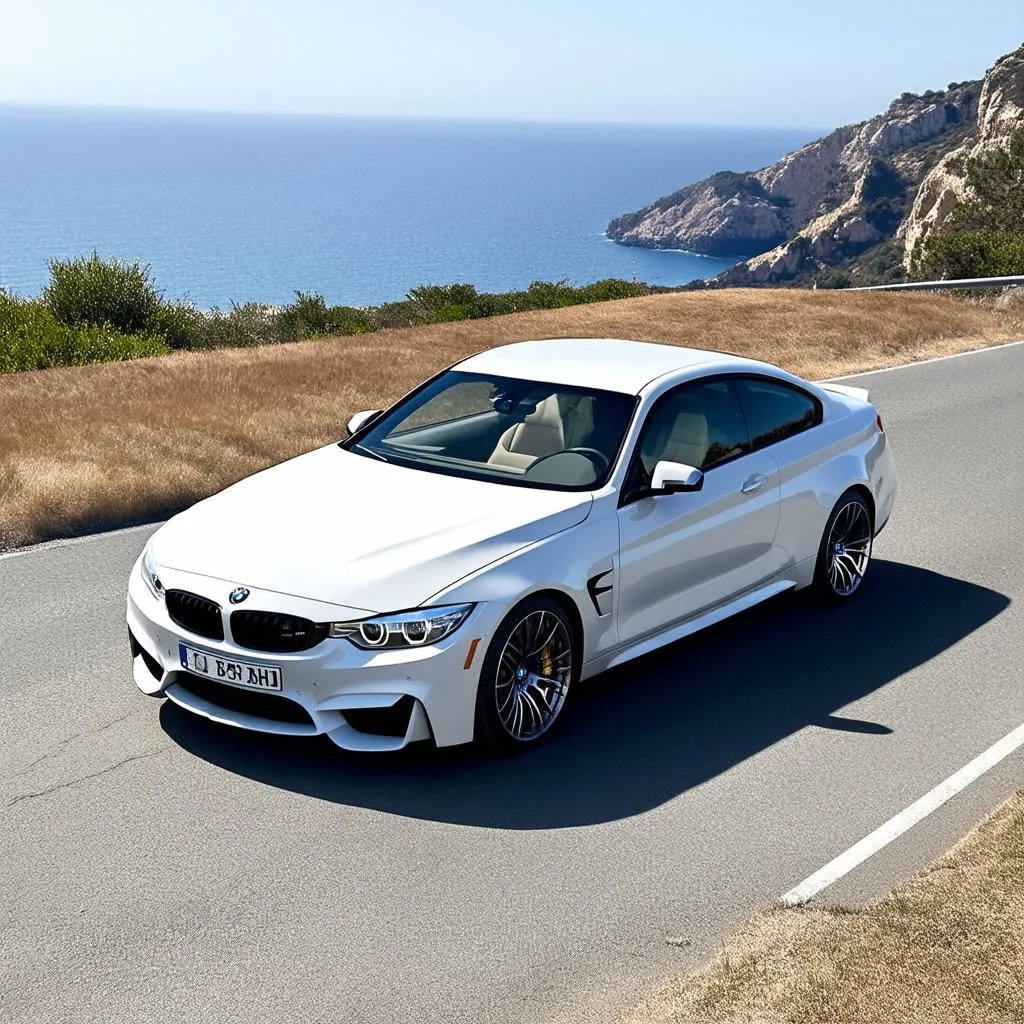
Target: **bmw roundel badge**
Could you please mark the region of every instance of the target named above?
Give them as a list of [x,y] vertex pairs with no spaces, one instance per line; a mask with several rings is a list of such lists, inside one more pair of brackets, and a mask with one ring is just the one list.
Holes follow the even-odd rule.
[[239,586],[234,589],[229,595],[229,599],[232,604],[238,604],[244,601],[249,596],[250,592],[247,588]]

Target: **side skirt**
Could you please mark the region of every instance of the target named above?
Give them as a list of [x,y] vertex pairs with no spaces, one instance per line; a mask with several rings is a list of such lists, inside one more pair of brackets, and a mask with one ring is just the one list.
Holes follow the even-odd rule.
[[776,580],[753,589],[732,600],[668,628],[663,631],[606,654],[584,665],[581,678],[592,676],[674,642],[797,586],[794,580],[786,578]]

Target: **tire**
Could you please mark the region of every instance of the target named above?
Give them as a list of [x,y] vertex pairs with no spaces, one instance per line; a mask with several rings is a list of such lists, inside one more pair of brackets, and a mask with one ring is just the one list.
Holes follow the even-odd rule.
[[579,672],[580,652],[569,616],[559,602],[544,596],[525,599],[508,613],[491,639],[481,669],[476,701],[474,738],[476,745],[493,752],[510,753],[534,745],[546,735],[562,713],[569,691]]
[[819,547],[811,591],[811,595],[819,602],[832,605],[846,603],[859,593],[870,564],[874,529],[872,512],[869,504],[861,492],[849,489],[840,498],[833,509],[826,524]]

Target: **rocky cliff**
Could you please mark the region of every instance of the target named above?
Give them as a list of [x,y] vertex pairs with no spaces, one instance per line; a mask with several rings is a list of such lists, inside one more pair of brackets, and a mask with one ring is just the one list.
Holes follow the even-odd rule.
[[977,115],[968,135],[959,145],[947,153],[926,176],[917,192],[910,214],[901,229],[904,246],[904,262],[908,261],[915,245],[931,231],[942,227],[955,206],[966,194],[964,167],[966,161],[1005,143],[1009,136],[1024,128],[1024,45],[1018,50],[1001,58],[987,74],[982,85]]
[[607,235],[620,243],[657,248],[680,248],[711,255],[746,257],[745,261],[713,280],[715,284],[756,285],[815,279],[830,268],[843,267],[851,276],[872,279],[896,275],[911,245],[946,217],[963,190],[963,165],[965,158],[1006,138],[1013,124],[1019,124],[1024,97],[1024,46],[999,61],[982,82],[953,83],[946,90],[918,95],[906,93],[884,113],[859,124],[845,126],[759,170],[745,173],[721,172],[608,224]]

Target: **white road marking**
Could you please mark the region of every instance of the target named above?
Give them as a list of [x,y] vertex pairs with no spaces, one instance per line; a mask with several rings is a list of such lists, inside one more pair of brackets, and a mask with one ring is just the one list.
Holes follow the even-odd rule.
[[914,826],[1024,744],[1024,724],[1021,724],[919,799],[811,875],[780,898],[782,904],[793,906],[805,903]]

